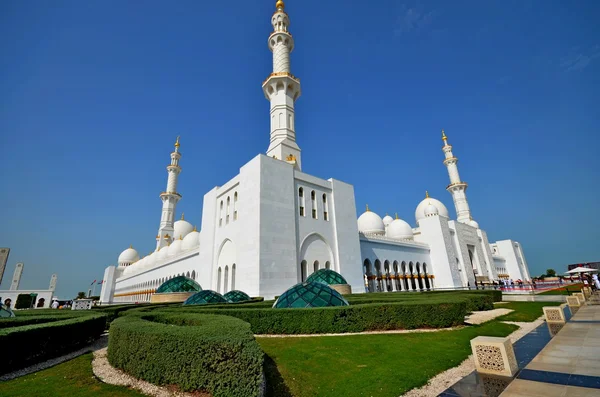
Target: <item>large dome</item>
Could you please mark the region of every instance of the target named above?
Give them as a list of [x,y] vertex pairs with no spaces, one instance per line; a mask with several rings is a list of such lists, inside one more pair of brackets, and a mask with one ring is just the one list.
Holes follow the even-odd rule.
[[178,276],[166,281],[157,288],[156,293],[162,293],[185,292],[189,292],[202,291],[201,286],[195,281],[190,278],[183,276]]
[[215,303],[227,303],[227,301],[220,293],[210,290],[203,290],[193,295],[186,299],[183,305],[201,305]]
[[393,218],[390,216],[386,214],[382,221],[386,227],[393,222]]
[[188,234],[192,232],[194,228],[191,224],[183,219],[183,213],[182,215],[182,219],[175,222],[174,225],[173,239],[176,240],[185,238]]
[[408,223],[401,219],[397,218],[389,225],[387,231],[386,236],[395,239],[413,239],[413,232],[411,227]]
[[420,202],[415,211],[415,217],[417,222],[426,217],[425,210],[430,204],[438,209],[438,215],[449,218],[449,214],[447,209],[443,203],[436,199],[430,197],[426,194],[426,198]]
[[195,230],[195,227],[194,230],[184,237],[182,246],[182,250],[185,251],[193,249],[199,246],[199,237],[200,233]]
[[242,291],[237,290],[233,290],[228,292],[223,297],[230,303],[242,302],[251,300],[250,296],[248,295]]
[[303,282],[295,285],[283,293],[274,304],[272,308],[309,308],[316,307],[339,306],[349,306],[348,302],[343,297],[340,293],[330,287],[326,284],[319,282]]
[[119,255],[118,260],[118,265],[121,266],[128,266],[135,262],[139,260],[139,255],[137,251],[131,246],[129,248],[125,250]]
[[362,214],[358,219],[358,228],[359,232],[363,233],[372,234],[385,234],[385,226],[380,216],[375,213],[370,211],[367,206],[367,211]]
[[306,281],[309,282],[320,282],[324,283],[328,285],[334,285],[347,284],[347,281],[338,273],[332,270],[328,269],[320,269],[309,276]]

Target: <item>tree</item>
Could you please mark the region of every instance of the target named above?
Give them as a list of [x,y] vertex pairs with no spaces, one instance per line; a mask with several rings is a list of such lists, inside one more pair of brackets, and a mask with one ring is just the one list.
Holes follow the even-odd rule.
[[85,292],[78,292],[77,295],[76,299],[85,299],[86,297],[86,296]]
[[546,276],[550,277],[554,277],[556,276],[556,272],[555,270],[550,268],[546,270]]

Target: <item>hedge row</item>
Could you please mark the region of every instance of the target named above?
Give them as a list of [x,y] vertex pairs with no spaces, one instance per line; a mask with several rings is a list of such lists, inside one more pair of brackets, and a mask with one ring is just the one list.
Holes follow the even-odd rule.
[[92,340],[100,336],[105,329],[106,319],[103,314],[90,314],[86,316],[79,315],[71,318],[55,318],[56,321],[0,329],[0,343],[1,349],[0,374],[10,372],[47,359],[67,353],[87,344]]
[[441,328],[454,326],[462,324],[467,313],[467,300],[450,297],[443,299],[432,299],[427,302],[408,302],[364,304],[347,306],[304,309],[247,309],[243,308],[223,310],[216,309],[209,306],[205,307],[184,306],[176,309],[161,309],[165,312],[187,312],[219,314],[236,317],[249,323],[254,334],[308,334],[358,332],[380,330],[427,328]]
[[108,360],[114,367],[119,368],[133,376],[160,385],[176,385],[184,391],[199,390],[208,391],[213,397],[228,396],[238,396],[242,397],[259,396],[262,382],[263,353],[253,336],[249,324],[233,317],[204,314],[184,313],[178,314],[157,312],[150,313],[131,312],[112,322],[109,335]]

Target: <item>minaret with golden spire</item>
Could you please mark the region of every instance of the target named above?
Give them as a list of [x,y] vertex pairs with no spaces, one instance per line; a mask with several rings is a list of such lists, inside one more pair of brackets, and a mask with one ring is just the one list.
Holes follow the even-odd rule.
[[469,223],[472,219],[466,195],[468,184],[460,179],[457,165],[458,159],[452,154],[452,147],[448,142],[448,138],[446,135],[444,130],[442,130],[442,139],[444,143],[443,150],[445,157],[444,164],[447,168],[450,180],[450,184],[446,188],[448,192],[452,195],[455,206],[458,221],[464,223]]
[[181,195],[177,191],[178,177],[181,171],[179,163],[181,156],[179,151],[180,145],[180,137],[178,136],[174,145],[174,151],[170,154],[171,159],[170,163],[167,167],[168,175],[167,186],[166,190],[159,195],[163,203],[162,208],[162,212],[158,235],[156,237],[157,244],[156,247],[157,250],[164,246],[168,246],[174,239],[174,221],[177,202],[181,199]]
[[289,32],[290,19],[285,10],[285,5],[282,0],[278,0],[275,5],[276,9],[271,19],[273,30],[268,39],[268,45],[273,54],[273,71],[261,85],[266,98],[270,101],[270,142],[267,152],[267,156],[286,161],[301,170],[301,151],[296,142],[295,123],[295,111],[294,107],[295,101],[301,96],[300,80],[291,73],[290,54],[294,48],[294,39]]

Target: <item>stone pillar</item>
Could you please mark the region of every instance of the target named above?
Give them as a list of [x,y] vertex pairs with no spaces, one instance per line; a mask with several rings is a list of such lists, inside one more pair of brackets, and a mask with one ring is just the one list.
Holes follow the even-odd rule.
[[477,372],[482,373],[500,376],[513,377],[518,370],[518,366],[512,344],[509,338],[491,337],[480,336],[471,340],[471,346]]

